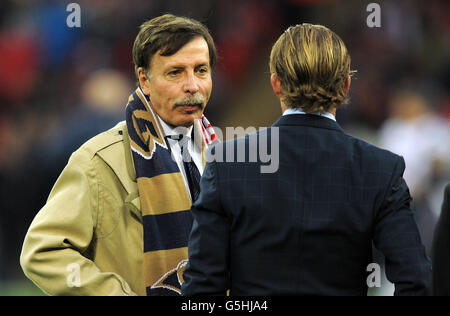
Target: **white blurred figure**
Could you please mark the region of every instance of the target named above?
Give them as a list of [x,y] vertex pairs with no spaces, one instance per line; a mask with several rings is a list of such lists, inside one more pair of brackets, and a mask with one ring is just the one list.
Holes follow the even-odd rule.
[[[413,198],[412,205],[419,230],[428,255],[430,254],[432,239],[435,225],[439,216],[443,193],[445,185],[450,179],[450,122],[440,117],[429,108],[423,96],[416,92],[407,90],[397,92],[391,99],[390,106],[390,117],[381,127],[379,137],[379,146],[398,154],[404,157],[406,165],[404,178],[408,185]],[[381,294],[383,295],[393,291],[393,287],[387,286]]]
[[[433,113],[428,107],[424,98],[416,92],[408,91],[400,91],[392,98],[390,106],[391,116],[384,124],[380,130],[379,145],[404,157],[406,164],[404,177],[409,187],[415,203],[429,198],[435,188],[436,181],[448,179],[450,168],[450,126],[449,122]],[[439,209],[432,209],[434,217],[439,215]]]

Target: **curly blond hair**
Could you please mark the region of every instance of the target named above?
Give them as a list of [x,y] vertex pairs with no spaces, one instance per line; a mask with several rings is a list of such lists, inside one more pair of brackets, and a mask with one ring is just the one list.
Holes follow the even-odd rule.
[[355,71],[350,70],[351,59],[346,47],[338,35],[322,25],[303,24],[290,27],[282,34],[272,48],[269,65],[271,73],[277,75],[281,82],[282,94],[282,100],[287,108],[300,108],[307,113],[328,111],[349,102],[345,89],[346,76],[351,76]]

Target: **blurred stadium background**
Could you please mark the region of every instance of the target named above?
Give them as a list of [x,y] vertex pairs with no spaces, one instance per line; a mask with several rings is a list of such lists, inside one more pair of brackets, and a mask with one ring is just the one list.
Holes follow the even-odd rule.
[[[334,30],[346,43],[352,57],[352,68],[358,71],[352,82],[351,102],[345,109],[338,111],[337,120],[347,132],[404,156],[406,161],[405,176],[414,198],[413,208],[425,244],[429,253],[433,230],[440,211],[444,184],[450,180],[450,53],[450,1],[402,0],[398,1],[334,0],[197,0],[94,0],[90,1],[2,0],[0,4],[0,295],[41,295],[40,291],[24,276],[19,265],[19,257],[24,236],[34,216],[44,204],[53,184],[73,151],[89,138],[124,119],[124,105],[135,84],[131,50],[139,25],[146,20],[164,13],[171,13],[197,18],[209,27],[217,43],[220,58],[213,76],[213,96],[205,112],[213,125],[222,128],[228,127],[270,126],[280,115],[279,103],[270,90],[268,60],[271,46],[287,26],[302,23],[322,24]],[[72,1],[81,6],[81,28],[68,28],[66,7]],[[369,28],[365,22],[369,13],[365,10],[372,1],[381,6],[381,27]],[[384,279],[380,288],[373,295],[388,295],[393,291]]]

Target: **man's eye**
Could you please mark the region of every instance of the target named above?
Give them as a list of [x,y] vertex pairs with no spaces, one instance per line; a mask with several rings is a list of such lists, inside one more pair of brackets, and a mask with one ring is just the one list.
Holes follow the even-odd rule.
[[171,76],[175,76],[179,74],[181,72],[178,70],[172,70],[174,71],[170,71],[168,74]]
[[204,74],[208,73],[208,69],[206,68],[199,68],[198,71],[199,73]]

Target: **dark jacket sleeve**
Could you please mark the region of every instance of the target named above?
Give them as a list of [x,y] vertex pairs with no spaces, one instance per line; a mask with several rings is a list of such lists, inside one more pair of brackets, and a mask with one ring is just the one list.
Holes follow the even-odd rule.
[[211,162],[206,165],[200,184],[201,193],[198,199],[192,206],[191,210],[194,219],[188,247],[189,259],[184,275],[184,282],[182,286],[182,295],[225,295],[228,288],[228,278],[229,230],[228,219],[221,206],[215,162]]
[[397,160],[389,183],[380,207],[376,215],[374,237],[374,246],[384,254],[385,258],[386,275],[389,281],[395,284],[395,290],[394,295],[430,295],[431,287],[431,263],[426,254],[410,205],[411,198],[408,187],[403,177],[403,173],[405,169],[405,164],[402,157],[396,156]]
[[450,183],[445,187],[444,199],[440,216],[437,223],[433,239],[432,249],[433,281],[433,285],[434,295],[441,296],[450,296]]

